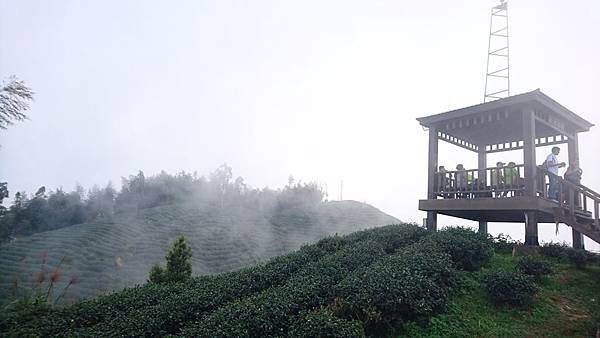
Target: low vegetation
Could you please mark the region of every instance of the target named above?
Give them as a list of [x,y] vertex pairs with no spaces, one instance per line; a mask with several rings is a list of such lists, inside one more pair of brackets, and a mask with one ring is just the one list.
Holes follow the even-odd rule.
[[519,306],[531,303],[532,298],[538,289],[532,277],[517,272],[499,271],[489,273],[483,276],[482,281],[489,297],[492,302],[498,305],[514,305]]
[[[540,329],[541,336],[552,336],[544,326],[550,322],[560,335],[586,336],[592,334],[600,318],[600,307],[598,303],[600,268],[593,265],[578,270],[557,258],[547,259],[554,268],[550,274],[537,280],[520,272],[528,259],[493,253],[493,239],[462,228],[448,229],[433,233],[413,225],[393,225],[328,238],[257,266],[219,275],[191,278],[182,282],[152,283],[63,307],[52,307],[45,304],[20,301],[12,303],[0,315],[0,336],[114,336],[255,337],[316,337],[409,336],[429,337],[449,336],[539,336],[535,330]],[[554,321],[564,321],[565,309],[577,309],[571,317],[572,322],[559,328]]]
[[533,255],[525,256],[520,258],[516,265],[516,270],[525,275],[530,276],[534,278],[539,281],[542,277],[552,273],[551,263],[538,257]]

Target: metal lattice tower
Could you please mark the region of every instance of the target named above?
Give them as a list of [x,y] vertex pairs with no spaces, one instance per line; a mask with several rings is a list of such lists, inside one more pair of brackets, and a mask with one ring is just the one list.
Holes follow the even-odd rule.
[[488,54],[484,98],[484,102],[488,102],[497,99],[510,96],[509,44],[508,23],[508,15],[507,2],[500,0],[500,4],[491,8],[490,31],[488,49]]

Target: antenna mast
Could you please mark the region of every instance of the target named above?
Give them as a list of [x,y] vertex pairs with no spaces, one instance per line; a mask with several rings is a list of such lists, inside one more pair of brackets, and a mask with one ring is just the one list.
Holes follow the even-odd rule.
[[484,98],[484,103],[505,97],[510,96],[509,45],[508,22],[508,15],[507,2],[500,0],[500,4],[491,8],[490,29],[486,75]]

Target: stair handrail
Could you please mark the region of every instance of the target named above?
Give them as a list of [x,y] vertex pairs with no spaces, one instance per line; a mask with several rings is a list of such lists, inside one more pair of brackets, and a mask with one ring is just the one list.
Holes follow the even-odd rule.
[[[538,168],[543,174],[558,180],[559,186],[559,191],[558,202],[561,208],[566,207],[571,215],[575,217],[575,201],[579,200],[579,196],[583,196],[583,205],[577,206],[583,208],[583,211],[588,212],[587,207],[587,202],[586,197],[590,198],[593,202],[593,211],[589,210],[592,214],[596,226],[600,226],[600,194],[589,188],[583,185],[570,182],[559,176],[550,172],[545,168],[538,166]],[[545,186],[541,186],[542,192],[545,197]],[[575,195],[576,193],[580,195]]]

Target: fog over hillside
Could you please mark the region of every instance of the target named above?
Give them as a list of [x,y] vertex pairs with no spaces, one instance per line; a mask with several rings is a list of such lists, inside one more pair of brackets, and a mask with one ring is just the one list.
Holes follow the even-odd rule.
[[56,269],[63,257],[68,257],[68,261],[62,264],[61,277],[54,290],[60,290],[73,278],[77,279],[62,301],[68,301],[100,294],[146,282],[151,265],[164,262],[164,256],[172,242],[177,236],[184,234],[192,249],[193,276],[231,271],[263,262],[270,258],[298,249],[301,245],[314,242],[324,237],[336,234],[345,234],[362,229],[400,222],[398,220],[366,204],[350,201],[340,201],[309,203],[296,202],[280,207],[262,209],[256,205],[247,205],[237,202],[229,202],[225,206],[197,201],[190,201],[185,203],[161,206],[118,214],[111,218],[100,218],[90,222],[39,233],[29,236],[19,237],[11,242],[0,245],[0,269],[4,272],[0,278],[0,300],[6,300],[14,290],[10,285],[17,283],[23,288],[34,288],[37,284],[35,280],[43,270],[49,274]]

